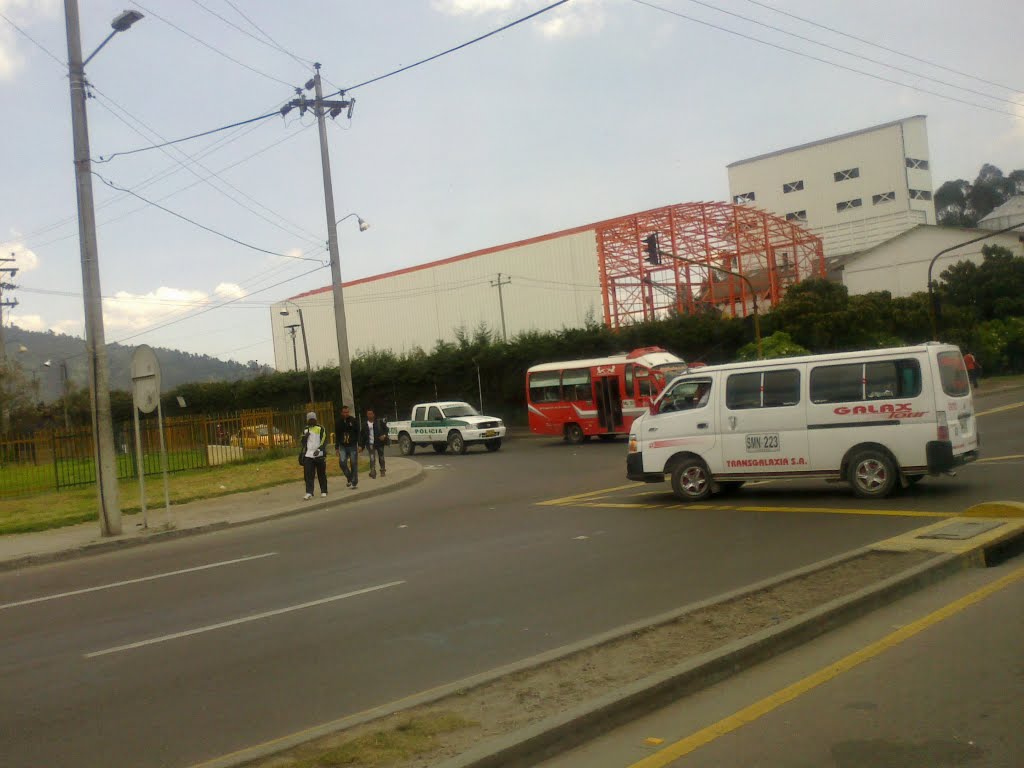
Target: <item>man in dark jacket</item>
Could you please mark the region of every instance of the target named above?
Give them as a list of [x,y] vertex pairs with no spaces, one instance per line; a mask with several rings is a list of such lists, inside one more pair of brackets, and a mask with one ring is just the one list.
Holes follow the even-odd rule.
[[373,410],[368,408],[365,420],[360,424],[359,445],[360,452],[364,450],[368,451],[370,466],[369,475],[371,479],[376,479],[376,464],[379,459],[381,477],[386,476],[386,467],[383,449],[389,442],[387,422],[378,421]]
[[351,415],[349,406],[343,405],[341,411],[341,417],[336,421],[335,430],[335,441],[341,469],[347,480],[347,487],[355,489],[358,483],[358,458],[359,424],[356,418]]

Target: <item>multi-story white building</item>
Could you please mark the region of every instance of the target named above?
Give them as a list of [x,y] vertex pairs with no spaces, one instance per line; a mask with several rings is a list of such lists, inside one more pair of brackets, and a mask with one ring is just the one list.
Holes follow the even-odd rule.
[[925,116],[919,115],[734,162],[728,166],[730,194],[735,203],[753,205],[802,225],[823,239],[827,259],[868,249],[918,225],[936,223]]

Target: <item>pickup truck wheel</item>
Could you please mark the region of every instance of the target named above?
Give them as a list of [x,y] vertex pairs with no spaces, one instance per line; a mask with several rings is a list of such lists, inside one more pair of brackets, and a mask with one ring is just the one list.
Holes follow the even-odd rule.
[[565,440],[571,444],[580,444],[584,442],[585,436],[581,427],[575,423],[571,423],[565,426]]
[[439,454],[443,454],[447,451],[447,447],[448,447],[446,443],[432,443],[432,447],[435,453]]
[[496,452],[501,448],[502,440],[501,438],[493,438],[495,439],[485,440],[485,446],[488,452]]
[[399,444],[401,455],[405,456],[414,455],[416,447],[408,434],[403,432],[399,437]]
[[468,448],[462,435],[457,431],[451,431],[448,436],[448,446],[452,451],[453,453],[462,455],[466,453]]

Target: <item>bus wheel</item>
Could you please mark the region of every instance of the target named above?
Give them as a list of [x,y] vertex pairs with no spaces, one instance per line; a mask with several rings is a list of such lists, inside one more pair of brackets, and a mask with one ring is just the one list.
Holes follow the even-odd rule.
[[432,446],[435,453],[440,454],[444,454],[447,450],[447,443],[432,443]]
[[580,444],[584,442],[585,436],[582,429],[578,424],[570,423],[565,427],[565,439],[572,444]]
[[689,457],[677,462],[671,471],[671,486],[676,497],[683,501],[698,501],[708,498],[711,493],[711,483],[709,471],[703,461],[695,457]]
[[896,485],[898,477],[898,470],[890,456],[878,449],[869,448],[856,453],[850,461],[848,473],[848,480],[856,496],[863,498],[884,498],[891,494]]
[[399,437],[399,441],[400,453],[404,456],[413,455],[415,452],[415,445],[408,434],[403,432]]

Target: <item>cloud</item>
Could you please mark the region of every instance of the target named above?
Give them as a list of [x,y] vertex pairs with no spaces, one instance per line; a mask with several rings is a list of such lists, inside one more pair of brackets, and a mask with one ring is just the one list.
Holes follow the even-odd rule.
[[0,246],[0,253],[6,259],[11,253],[15,259],[13,266],[17,268],[22,273],[34,270],[39,266],[39,259],[36,253],[26,247],[20,242],[9,242]]
[[245,296],[246,292],[242,287],[235,283],[224,282],[217,285],[214,292],[218,297],[226,298],[230,299],[241,298]]
[[[22,28],[28,27],[35,21],[54,17],[58,10],[60,0],[0,0],[0,11],[10,18]],[[13,79],[24,63],[22,51],[23,47],[32,45],[9,24],[5,23],[0,26],[0,81]]]
[[180,289],[163,286],[144,294],[135,294],[125,291],[119,291],[111,298],[103,299],[104,326],[112,329],[141,330],[160,321],[168,320],[194,310],[210,303],[209,295],[199,290]]
[[11,325],[27,331],[43,331],[47,329],[47,326],[41,315],[35,314],[18,314],[12,313],[8,316]]
[[[571,38],[596,34],[603,28],[606,20],[604,5],[605,0],[574,0],[539,17],[534,24],[542,36],[549,39]],[[495,14],[515,11],[517,15],[524,15],[531,11],[538,10],[543,4],[537,0],[433,0],[432,7],[440,13],[454,16]]]

